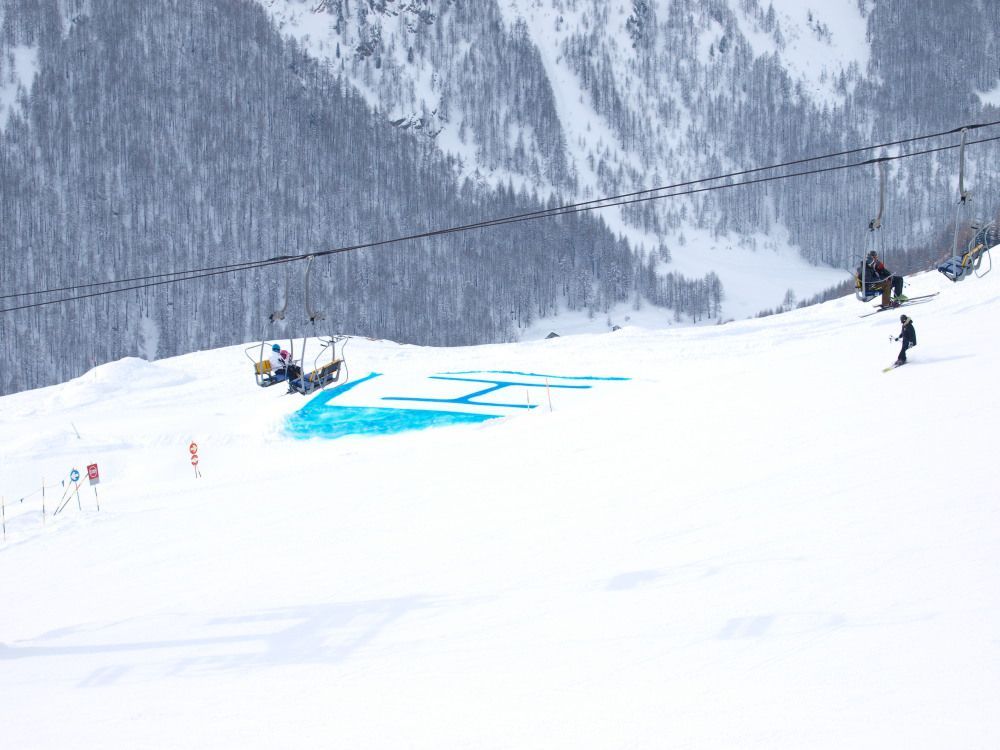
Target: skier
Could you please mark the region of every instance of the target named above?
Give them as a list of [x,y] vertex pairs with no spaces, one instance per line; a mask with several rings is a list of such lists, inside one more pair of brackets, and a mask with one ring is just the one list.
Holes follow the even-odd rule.
[[[881,307],[885,308],[897,306],[908,299],[902,294],[903,282],[903,277],[892,274],[879,259],[876,250],[871,250],[863,263],[864,269],[860,265],[857,271],[857,282],[860,287],[862,277],[865,281],[866,291],[881,291],[882,295]],[[890,292],[893,296],[890,302]]]
[[906,354],[907,349],[914,347],[917,343],[915,331],[912,320],[904,314],[900,316],[901,328],[900,334],[893,340],[898,341],[902,340],[902,346],[894,366],[897,367],[907,363]]

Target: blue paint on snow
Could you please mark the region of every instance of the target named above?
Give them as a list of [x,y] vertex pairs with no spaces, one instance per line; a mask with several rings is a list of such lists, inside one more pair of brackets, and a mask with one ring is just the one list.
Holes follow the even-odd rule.
[[381,376],[381,373],[373,372],[362,378],[356,380],[350,381],[330,389],[326,389],[317,396],[310,400],[306,406],[299,410],[299,414],[304,412],[308,413],[323,409],[329,401],[352,389]]
[[553,384],[497,380],[474,379],[443,376],[431,376],[431,379],[475,383],[490,383],[491,387],[475,391],[459,397],[448,399],[420,397],[383,397],[383,400],[400,401],[431,402],[445,404],[461,404],[481,406],[489,406],[501,408],[526,409],[537,408],[535,404],[482,402],[473,400],[477,397],[508,387],[517,386],[534,388],[590,389],[590,385],[557,385]]
[[[437,405],[441,408],[404,408],[356,403],[359,399],[353,396],[350,404],[330,403],[347,392],[381,377],[381,373],[371,373],[365,377],[326,390],[313,397],[305,406],[286,420],[286,434],[297,439],[316,437],[333,439],[349,435],[386,435],[448,425],[477,423],[520,411],[537,408],[538,404],[518,400],[511,402],[493,402],[479,399],[490,394],[512,387],[534,390],[587,390],[595,387],[589,383],[568,383],[564,381],[624,381],[630,378],[618,377],[565,376],[506,371],[483,371],[479,370],[426,376],[428,381],[445,381],[470,384],[473,389],[463,395],[446,398],[418,394],[408,395],[381,395],[377,391],[361,401],[378,402],[406,402]],[[501,413],[482,413],[483,406]],[[440,386],[431,388],[431,393],[441,394]],[[479,374],[486,377],[455,377]],[[461,410],[462,406],[473,411]]]
[[349,390],[379,377],[382,373],[372,373],[365,377],[327,390],[315,397],[305,406],[286,420],[286,433],[295,438],[306,438],[317,437],[333,439],[349,435],[385,435],[414,430],[457,424],[478,423],[501,415],[467,413],[463,412],[359,406],[343,406],[329,403]]
[[402,409],[378,407],[343,406],[329,406],[310,415],[297,414],[289,418],[286,430],[291,436],[297,438],[319,437],[333,439],[349,435],[385,435],[428,428],[459,424],[478,423],[499,416],[490,415],[419,409]]
[[616,376],[566,376],[549,374],[499,370],[493,371],[479,371],[460,371],[444,373],[446,375],[492,374],[511,375],[538,378],[548,378],[562,380],[607,381],[628,381],[632,378]]

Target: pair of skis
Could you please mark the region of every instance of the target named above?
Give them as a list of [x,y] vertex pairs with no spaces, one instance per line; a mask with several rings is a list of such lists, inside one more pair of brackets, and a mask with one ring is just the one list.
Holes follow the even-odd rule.
[[918,304],[929,301],[940,293],[936,292],[931,294],[909,297],[907,301],[884,307],[877,304],[874,311],[865,313],[859,316],[862,318],[889,310],[893,310],[914,304]]

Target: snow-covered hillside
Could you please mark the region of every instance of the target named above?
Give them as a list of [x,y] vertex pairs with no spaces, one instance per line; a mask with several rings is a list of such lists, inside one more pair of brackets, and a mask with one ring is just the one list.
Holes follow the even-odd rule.
[[[471,144],[457,134],[464,115],[449,102],[442,81],[450,76],[446,68],[459,62],[473,41],[413,57],[426,25],[449,22],[449,8],[432,0],[402,3],[391,0],[370,6],[300,0],[260,0],[284,33],[296,37],[312,54],[348,76],[373,107],[384,110],[388,119],[425,127],[446,151],[464,159],[464,176],[475,174],[494,184],[507,180],[530,185],[530,176],[477,160],[475,142],[486,135],[471,133]],[[684,102],[682,122],[692,123],[705,115],[694,111],[675,82],[661,76],[645,81],[635,47],[636,26],[668,21],[672,4],[651,0],[608,4],[601,0],[574,0],[568,3],[531,0],[494,0],[504,26],[492,29],[495,35],[523,24],[539,56],[555,93],[559,120],[583,196],[602,195],[606,186],[592,168],[596,161],[607,161],[609,173],[625,169],[642,176],[677,167],[676,163],[650,163],[647,143],[622,144],[620,135],[595,106],[587,89],[564,56],[565,49],[575,36],[587,36],[597,52],[608,55],[611,77],[629,93],[623,105],[636,112],[654,112],[666,92]],[[853,80],[867,67],[870,54],[866,33],[868,11],[855,0],[833,0],[810,8],[792,0],[763,5],[756,2],[730,2],[728,10],[754,57],[774,56],[807,97],[819,106],[845,103],[836,82],[849,74]],[[692,47],[698,54],[694,63],[707,66],[728,33],[718,20],[718,12],[700,8],[691,21]],[[679,147],[685,134],[679,130],[660,133]],[[385,55],[373,71],[365,60],[378,50]],[[534,140],[543,134],[526,132],[517,135]]]
[[[936,273],[909,279],[908,295],[941,291],[936,300],[908,307],[920,340],[906,367],[881,372],[896,356],[897,313],[857,317],[869,307],[849,298],[764,319],[701,328],[639,329],[476,348],[432,349],[355,338],[346,349],[353,383],[374,372],[398,389],[421,390],[434,374],[490,373],[548,381],[549,389],[508,386],[502,401],[532,406],[478,424],[328,440],[291,438],[285,420],[309,400],[256,387],[240,346],[152,362],[122,359],[66,384],[0,398],[0,493],[5,499],[6,538],[0,545],[0,676],[4,746],[14,748],[656,748],[988,748],[1000,745],[1000,721],[991,707],[1000,691],[1000,512],[991,428],[999,413],[1000,348],[990,334],[1000,314],[1000,275],[951,284]],[[61,478],[91,462],[100,465],[99,496],[88,484],[53,518]],[[574,390],[554,388],[568,378],[619,377]],[[190,442],[198,442],[200,479],[189,464]],[[37,488],[48,483],[44,520]]]
[[[990,121],[995,113],[978,111],[995,103],[996,71],[977,64],[991,42],[965,39],[969,27],[990,26],[998,11],[979,4],[926,8],[917,13],[898,0],[879,3],[839,0],[810,4],[789,0],[707,3],[694,0],[487,0],[474,4],[418,0],[353,3],[341,1],[260,0],[281,30],[361,93],[387,124],[426,138],[451,159],[456,180],[493,188],[506,184],[566,203],[625,193],[954,128],[972,120]],[[851,170],[840,175],[660,201],[600,211],[605,223],[637,248],[661,254],[660,270],[698,278],[708,270],[718,274],[724,290],[723,317],[741,318],[779,305],[788,287],[775,291],[762,285],[789,256],[801,255],[822,267],[853,268],[864,228],[874,212],[877,188],[870,170]],[[958,168],[950,153],[899,164],[888,186],[888,221],[894,244],[936,259],[945,249],[933,244],[950,221],[955,193],[950,179]],[[997,210],[994,177],[995,148],[969,149],[968,168],[983,203],[975,207],[981,218],[992,218]],[[825,274],[798,276],[796,293],[807,298],[832,286]],[[930,57],[956,81],[911,72]],[[968,91],[958,102],[943,103],[953,91]],[[967,47],[980,53],[962,57]]]

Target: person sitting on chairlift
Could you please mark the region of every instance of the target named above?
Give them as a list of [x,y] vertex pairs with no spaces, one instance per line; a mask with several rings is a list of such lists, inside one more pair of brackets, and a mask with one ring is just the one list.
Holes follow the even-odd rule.
[[[884,266],[875,250],[871,250],[863,262],[864,268],[859,266],[857,273],[859,281],[864,277],[865,285],[865,292],[880,291],[882,295],[881,306],[885,308],[897,306],[908,299],[902,294],[903,282],[903,277],[894,275]],[[890,293],[892,293],[892,298],[890,301]]]
[[297,378],[301,375],[301,368],[297,365],[289,361],[290,355],[287,350],[280,350],[280,357],[286,369],[288,379],[291,380]]
[[280,345],[276,343],[272,345],[271,350],[268,354],[268,360],[270,364],[271,379],[276,379],[284,376],[286,372],[287,357],[283,357]]

